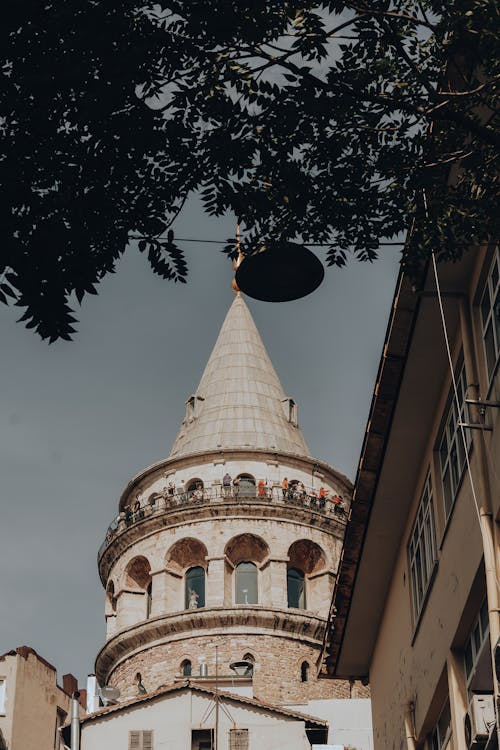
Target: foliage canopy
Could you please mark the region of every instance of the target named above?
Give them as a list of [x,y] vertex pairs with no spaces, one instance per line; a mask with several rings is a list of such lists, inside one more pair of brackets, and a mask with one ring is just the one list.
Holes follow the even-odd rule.
[[[355,0],[351,1],[232,0],[5,0],[2,9],[0,115],[0,209],[4,231],[0,261],[0,299],[25,309],[22,319],[45,339],[70,338],[74,328],[69,301],[73,292],[80,302],[113,267],[134,237],[154,270],[164,278],[184,282],[188,269],[170,228],[190,193],[200,190],[208,213],[234,212],[245,229],[244,253],[272,236],[326,245],[328,263],[342,265],[350,251],[363,261],[375,259],[380,242],[414,226],[402,258],[411,270],[433,246],[443,258],[457,258],[468,244],[499,237],[498,180],[500,47],[499,12],[496,0]],[[429,199],[430,217],[422,221],[424,188]],[[234,255],[233,239],[224,250]]]

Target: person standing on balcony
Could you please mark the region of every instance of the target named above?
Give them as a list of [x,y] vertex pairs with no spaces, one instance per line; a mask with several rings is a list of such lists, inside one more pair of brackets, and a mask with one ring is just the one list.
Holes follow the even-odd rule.
[[287,477],[285,477],[282,482],[282,487],[283,499],[288,499],[289,482],[288,481]]
[[262,479],[258,481],[258,497],[261,498],[266,496],[266,481]]

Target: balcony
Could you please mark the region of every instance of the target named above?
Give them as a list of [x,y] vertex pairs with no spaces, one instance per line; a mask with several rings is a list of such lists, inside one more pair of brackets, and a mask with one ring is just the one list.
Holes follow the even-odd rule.
[[158,493],[153,493],[147,501],[135,501],[133,508],[127,506],[109,525],[105,539],[98,550],[98,562],[111,543],[128,529],[153,517],[158,517],[209,506],[231,506],[249,504],[256,507],[269,506],[284,510],[301,509],[330,518],[342,524],[346,524],[348,507],[338,496],[321,495],[316,489],[304,487],[298,488],[293,486],[285,491],[279,486],[261,488],[224,486],[216,484],[209,487],[201,487],[188,491],[170,488]]

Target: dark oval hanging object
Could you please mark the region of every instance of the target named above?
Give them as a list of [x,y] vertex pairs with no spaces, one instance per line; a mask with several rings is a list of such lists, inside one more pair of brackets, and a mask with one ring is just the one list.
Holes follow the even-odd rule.
[[257,253],[245,257],[240,264],[236,272],[235,278],[238,288],[248,296],[258,300],[272,302],[282,302],[295,300],[304,297],[317,289],[323,280],[324,276],[324,267],[320,260],[305,246],[285,241],[270,242]]

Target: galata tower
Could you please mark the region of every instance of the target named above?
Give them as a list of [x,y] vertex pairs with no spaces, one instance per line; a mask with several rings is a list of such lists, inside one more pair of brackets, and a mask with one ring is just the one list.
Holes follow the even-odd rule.
[[312,457],[299,427],[295,400],[286,396],[244,300],[238,292],[228,312],[196,392],[187,399],[185,417],[168,458],[143,470],[128,483],[119,501],[119,515],[111,525],[98,555],[99,574],[106,591],[107,640],[96,659],[97,682],[119,687],[122,699],[172,683],[177,679],[231,675],[238,661],[251,681],[254,697],[277,704],[291,704],[349,695],[349,685],[317,679],[317,669],[340,553],[351,489],[347,479],[325,463]]

